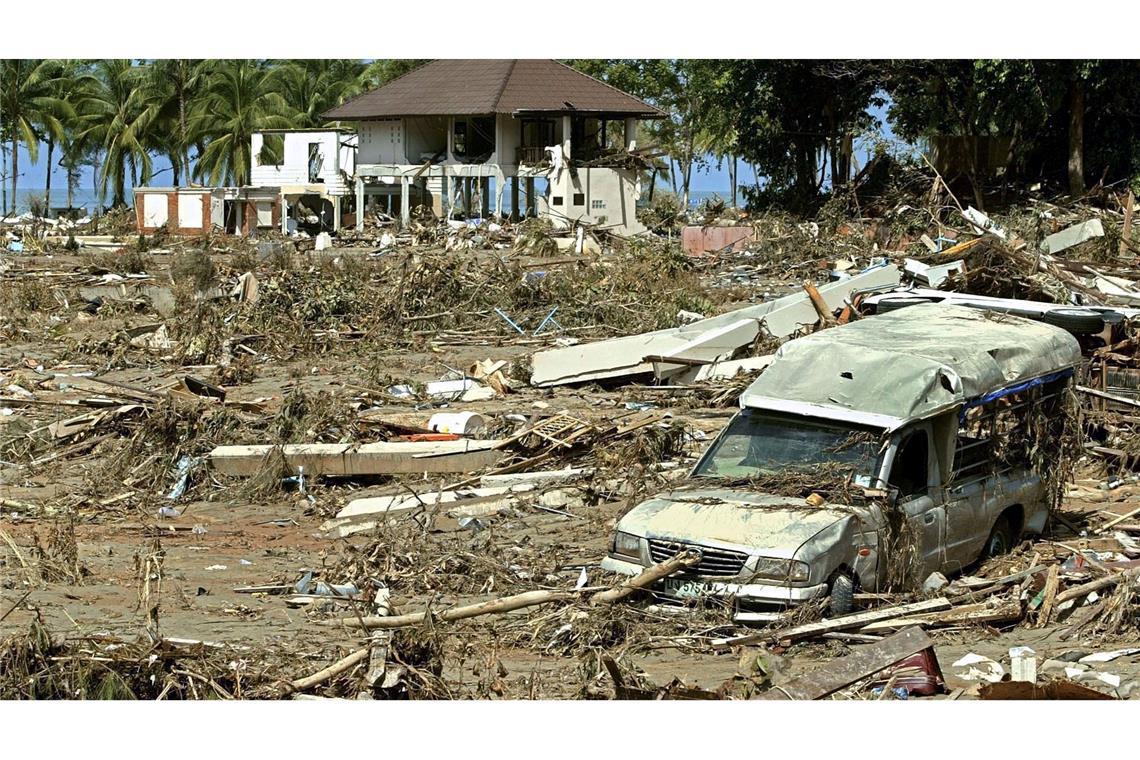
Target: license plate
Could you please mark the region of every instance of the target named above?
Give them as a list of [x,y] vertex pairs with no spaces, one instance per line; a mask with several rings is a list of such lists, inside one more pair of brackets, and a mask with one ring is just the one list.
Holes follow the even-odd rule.
[[709,584],[691,580],[668,579],[668,578],[663,581],[663,589],[666,594],[678,598],[690,599],[708,595],[711,591]]

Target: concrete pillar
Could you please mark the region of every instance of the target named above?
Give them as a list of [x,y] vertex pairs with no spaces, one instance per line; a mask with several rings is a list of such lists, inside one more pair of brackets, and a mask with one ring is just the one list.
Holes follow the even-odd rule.
[[526,177],[526,216],[537,216],[537,205],[535,191],[535,177]]
[[624,141],[626,150],[629,151],[636,138],[636,131],[637,119],[630,117],[625,119],[624,132]]
[[454,145],[454,130],[455,120],[453,117],[448,119],[447,124],[447,146],[446,161],[449,162],[454,161],[453,149]]
[[405,227],[410,224],[410,182],[408,176],[402,174],[400,178],[401,184],[401,225]]
[[463,195],[463,211],[466,216],[471,216],[472,210],[473,178],[469,177],[464,177],[462,181]]
[[505,191],[505,177],[501,169],[496,169],[495,182],[495,203],[494,208],[495,216],[501,219],[503,216],[503,195]]
[[341,228],[341,221],[342,207],[341,209],[342,196],[330,196],[333,204],[333,228],[334,232],[339,233]]
[[562,117],[562,145],[564,158],[567,162],[571,159],[572,139],[572,117],[567,115]]
[[364,227],[365,194],[364,193],[364,182],[362,177],[356,177],[356,223],[355,228],[357,232],[362,232]]
[[279,200],[280,206],[280,222],[282,234],[288,234],[288,207],[285,195],[282,193]]
[[510,178],[511,208],[511,218],[516,221],[521,218],[519,200],[520,200],[519,187],[519,179],[517,175]]

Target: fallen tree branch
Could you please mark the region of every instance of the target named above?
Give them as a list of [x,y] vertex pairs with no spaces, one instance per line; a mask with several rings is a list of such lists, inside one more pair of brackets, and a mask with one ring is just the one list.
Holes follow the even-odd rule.
[[1069,589],[1057,595],[1055,601],[1056,605],[1085,596],[1094,591],[1114,586],[1120,583],[1134,579],[1140,574],[1140,568],[1132,568],[1107,577],[1095,580]]
[[601,592],[590,598],[590,604],[613,603],[657,581],[683,569],[697,564],[700,560],[700,555],[693,551],[685,551],[670,559],[649,568],[624,583],[609,590]]
[[333,664],[307,677],[295,680],[290,683],[283,693],[287,694],[296,691],[301,691],[311,688],[335,677],[340,674],[349,670],[356,665],[368,658],[370,650],[369,646],[352,653]]
[[[451,608],[431,615],[438,621],[449,622],[490,614],[498,614],[533,606],[575,599],[582,592],[547,590],[538,590],[464,606]],[[670,559],[646,569],[640,574],[615,587],[598,593],[589,599],[591,605],[616,602],[658,580],[699,562],[699,555],[692,551],[685,551]],[[362,627],[368,629],[391,629],[419,624],[426,620],[428,611],[395,616],[354,618],[346,618],[320,623],[324,625],[338,625]]]

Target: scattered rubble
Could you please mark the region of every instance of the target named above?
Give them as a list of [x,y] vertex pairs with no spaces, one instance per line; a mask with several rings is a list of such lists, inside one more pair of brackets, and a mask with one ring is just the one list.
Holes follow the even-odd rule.
[[[1066,206],[1032,198],[1007,210],[955,209],[934,179],[918,174],[911,195],[860,197],[858,214],[831,206],[814,221],[746,214],[712,204],[691,215],[657,204],[645,239],[620,240],[588,227],[559,232],[532,221],[436,219],[421,209],[408,230],[371,218],[361,238],[138,237],[130,217],[41,225],[31,218],[4,221],[19,244],[0,253],[0,698],[403,698],[958,699],[1138,697],[1137,602],[1140,559],[1140,512],[1131,505],[1140,480],[1139,244],[1121,230],[1124,206],[1111,193]],[[631,580],[601,570],[616,521],[645,498],[682,478],[780,347],[804,335],[934,301],[1026,317],[1064,328],[1077,337],[1083,357],[1073,389],[1081,410],[1073,466],[1042,536],[1017,542],[1008,553],[885,591],[854,590],[851,614],[831,615],[824,599],[735,620],[732,606],[701,596],[682,603],[654,592],[663,577],[683,578],[691,557],[679,553]]]

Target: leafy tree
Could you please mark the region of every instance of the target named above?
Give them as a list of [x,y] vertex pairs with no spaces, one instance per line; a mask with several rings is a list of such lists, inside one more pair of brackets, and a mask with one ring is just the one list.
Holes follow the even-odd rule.
[[[403,75],[424,64],[428,63],[431,59],[377,59],[367,64],[360,77],[360,92],[377,88],[398,77]],[[345,95],[346,99],[352,95]]]
[[165,154],[171,162],[174,186],[180,186],[183,178],[189,178],[191,167],[189,150],[192,143],[189,122],[201,96],[203,85],[211,66],[209,61],[185,59],[158,59],[145,64],[143,80],[144,97],[147,114],[145,118],[151,126],[147,142],[154,152]]
[[751,192],[754,200],[785,202],[791,208],[807,209],[817,201],[830,172],[831,186],[839,186],[849,181],[853,135],[875,125],[869,107],[884,104],[881,91],[882,69],[875,61],[786,61],[741,59],[726,64],[713,107],[732,115],[737,151],[768,178],[768,188]]
[[[59,118],[68,118],[70,107],[60,96],[60,72],[58,62],[51,60],[8,59],[0,61],[0,118],[11,155],[10,179],[13,209],[16,205],[17,182],[19,174],[19,147],[22,142],[28,152],[29,158],[34,162],[38,159],[39,143],[46,133],[50,139],[57,139],[63,129]],[[3,213],[7,214],[7,199]]]
[[289,116],[297,128],[318,128],[325,125],[322,114],[366,89],[365,64],[359,60],[321,59],[305,59],[274,62],[271,86],[280,93],[286,104]]
[[251,139],[254,132],[266,129],[296,127],[289,115],[289,107],[282,93],[273,89],[273,71],[265,62],[243,59],[218,61],[206,80],[205,91],[190,121],[191,132],[205,145],[198,157],[194,170],[194,175],[210,184],[247,184],[250,180],[252,163]]
[[129,59],[104,59],[95,62],[81,102],[80,111],[85,127],[78,137],[83,144],[97,145],[104,156],[98,179],[100,192],[105,193],[109,183],[112,191],[112,207],[126,206],[126,176],[129,169],[134,179],[140,174],[144,183],[150,177],[152,165],[147,143],[149,128],[154,116],[146,107],[144,82],[145,70],[136,66]]

